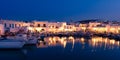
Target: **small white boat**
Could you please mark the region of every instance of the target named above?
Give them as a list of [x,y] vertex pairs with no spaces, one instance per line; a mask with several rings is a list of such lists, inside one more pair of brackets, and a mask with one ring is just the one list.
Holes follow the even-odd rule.
[[16,37],[14,39],[14,40],[21,41],[25,42],[25,45],[32,45],[37,43],[37,38],[33,36],[28,37],[26,34],[20,34],[16,35]]
[[25,43],[26,42],[12,40],[1,40],[0,43],[0,49],[19,49],[23,47]]

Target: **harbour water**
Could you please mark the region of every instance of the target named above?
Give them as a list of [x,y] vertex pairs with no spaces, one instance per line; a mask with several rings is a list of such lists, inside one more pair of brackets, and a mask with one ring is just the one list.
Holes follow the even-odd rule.
[[77,38],[75,38],[71,36],[72,37],[59,37],[55,36],[53,37],[46,37],[44,41],[39,41],[39,43],[38,43],[34,46],[35,45],[31,46],[24,46],[22,49],[18,50],[8,49],[10,50],[5,49],[4,51],[4,49],[0,49],[0,60],[6,60],[4,59],[15,60],[108,60],[106,59],[113,60],[120,60],[120,41],[115,41],[117,40],[107,38],[99,37],[91,37],[90,39],[86,38],[81,38],[83,37]]

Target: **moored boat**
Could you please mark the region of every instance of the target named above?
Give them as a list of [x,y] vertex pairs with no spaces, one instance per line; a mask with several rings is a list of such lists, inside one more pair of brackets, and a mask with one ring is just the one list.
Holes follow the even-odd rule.
[[1,40],[0,43],[0,49],[19,49],[23,47],[25,43],[26,42],[21,41],[9,40]]

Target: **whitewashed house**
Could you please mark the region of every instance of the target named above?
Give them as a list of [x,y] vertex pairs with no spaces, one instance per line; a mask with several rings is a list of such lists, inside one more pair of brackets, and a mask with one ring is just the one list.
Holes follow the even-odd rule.
[[34,21],[30,24],[33,24],[33,27],[27,27],[29,31],[33,32],[37,31],[38,32],[58,32],[63,31],[66,24],[66,22],[54,22],[40,21]]
[[63,32],[65,28],[66,24],[66,22],[49,22],[48,25],[48,31],[53,32]]
[[35,32],[47,31],[47,27],[48,23],[47,21],[34,21],[29,24],[31,25],[27,27],[27,30],[33,32],[34,32],[37,31]]
[[4,26],[5,31],[14,32],[16,32],[20,30],[21,28],[22,27],[23,27],[25,22],[18,21],[8,20],[0,20],[0,24],[3,24]]

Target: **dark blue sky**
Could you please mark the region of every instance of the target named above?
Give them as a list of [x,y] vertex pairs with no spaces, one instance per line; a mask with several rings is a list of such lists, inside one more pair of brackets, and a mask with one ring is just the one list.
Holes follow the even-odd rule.
[[8,19],[21,20],[34,20],[36,19],[41,20],[58,21],[70,21],[70,19],[75,20],[92,19],[99,19],[116,20],[120,20],[120,0],[0,0],[0,17],[4,19]]

